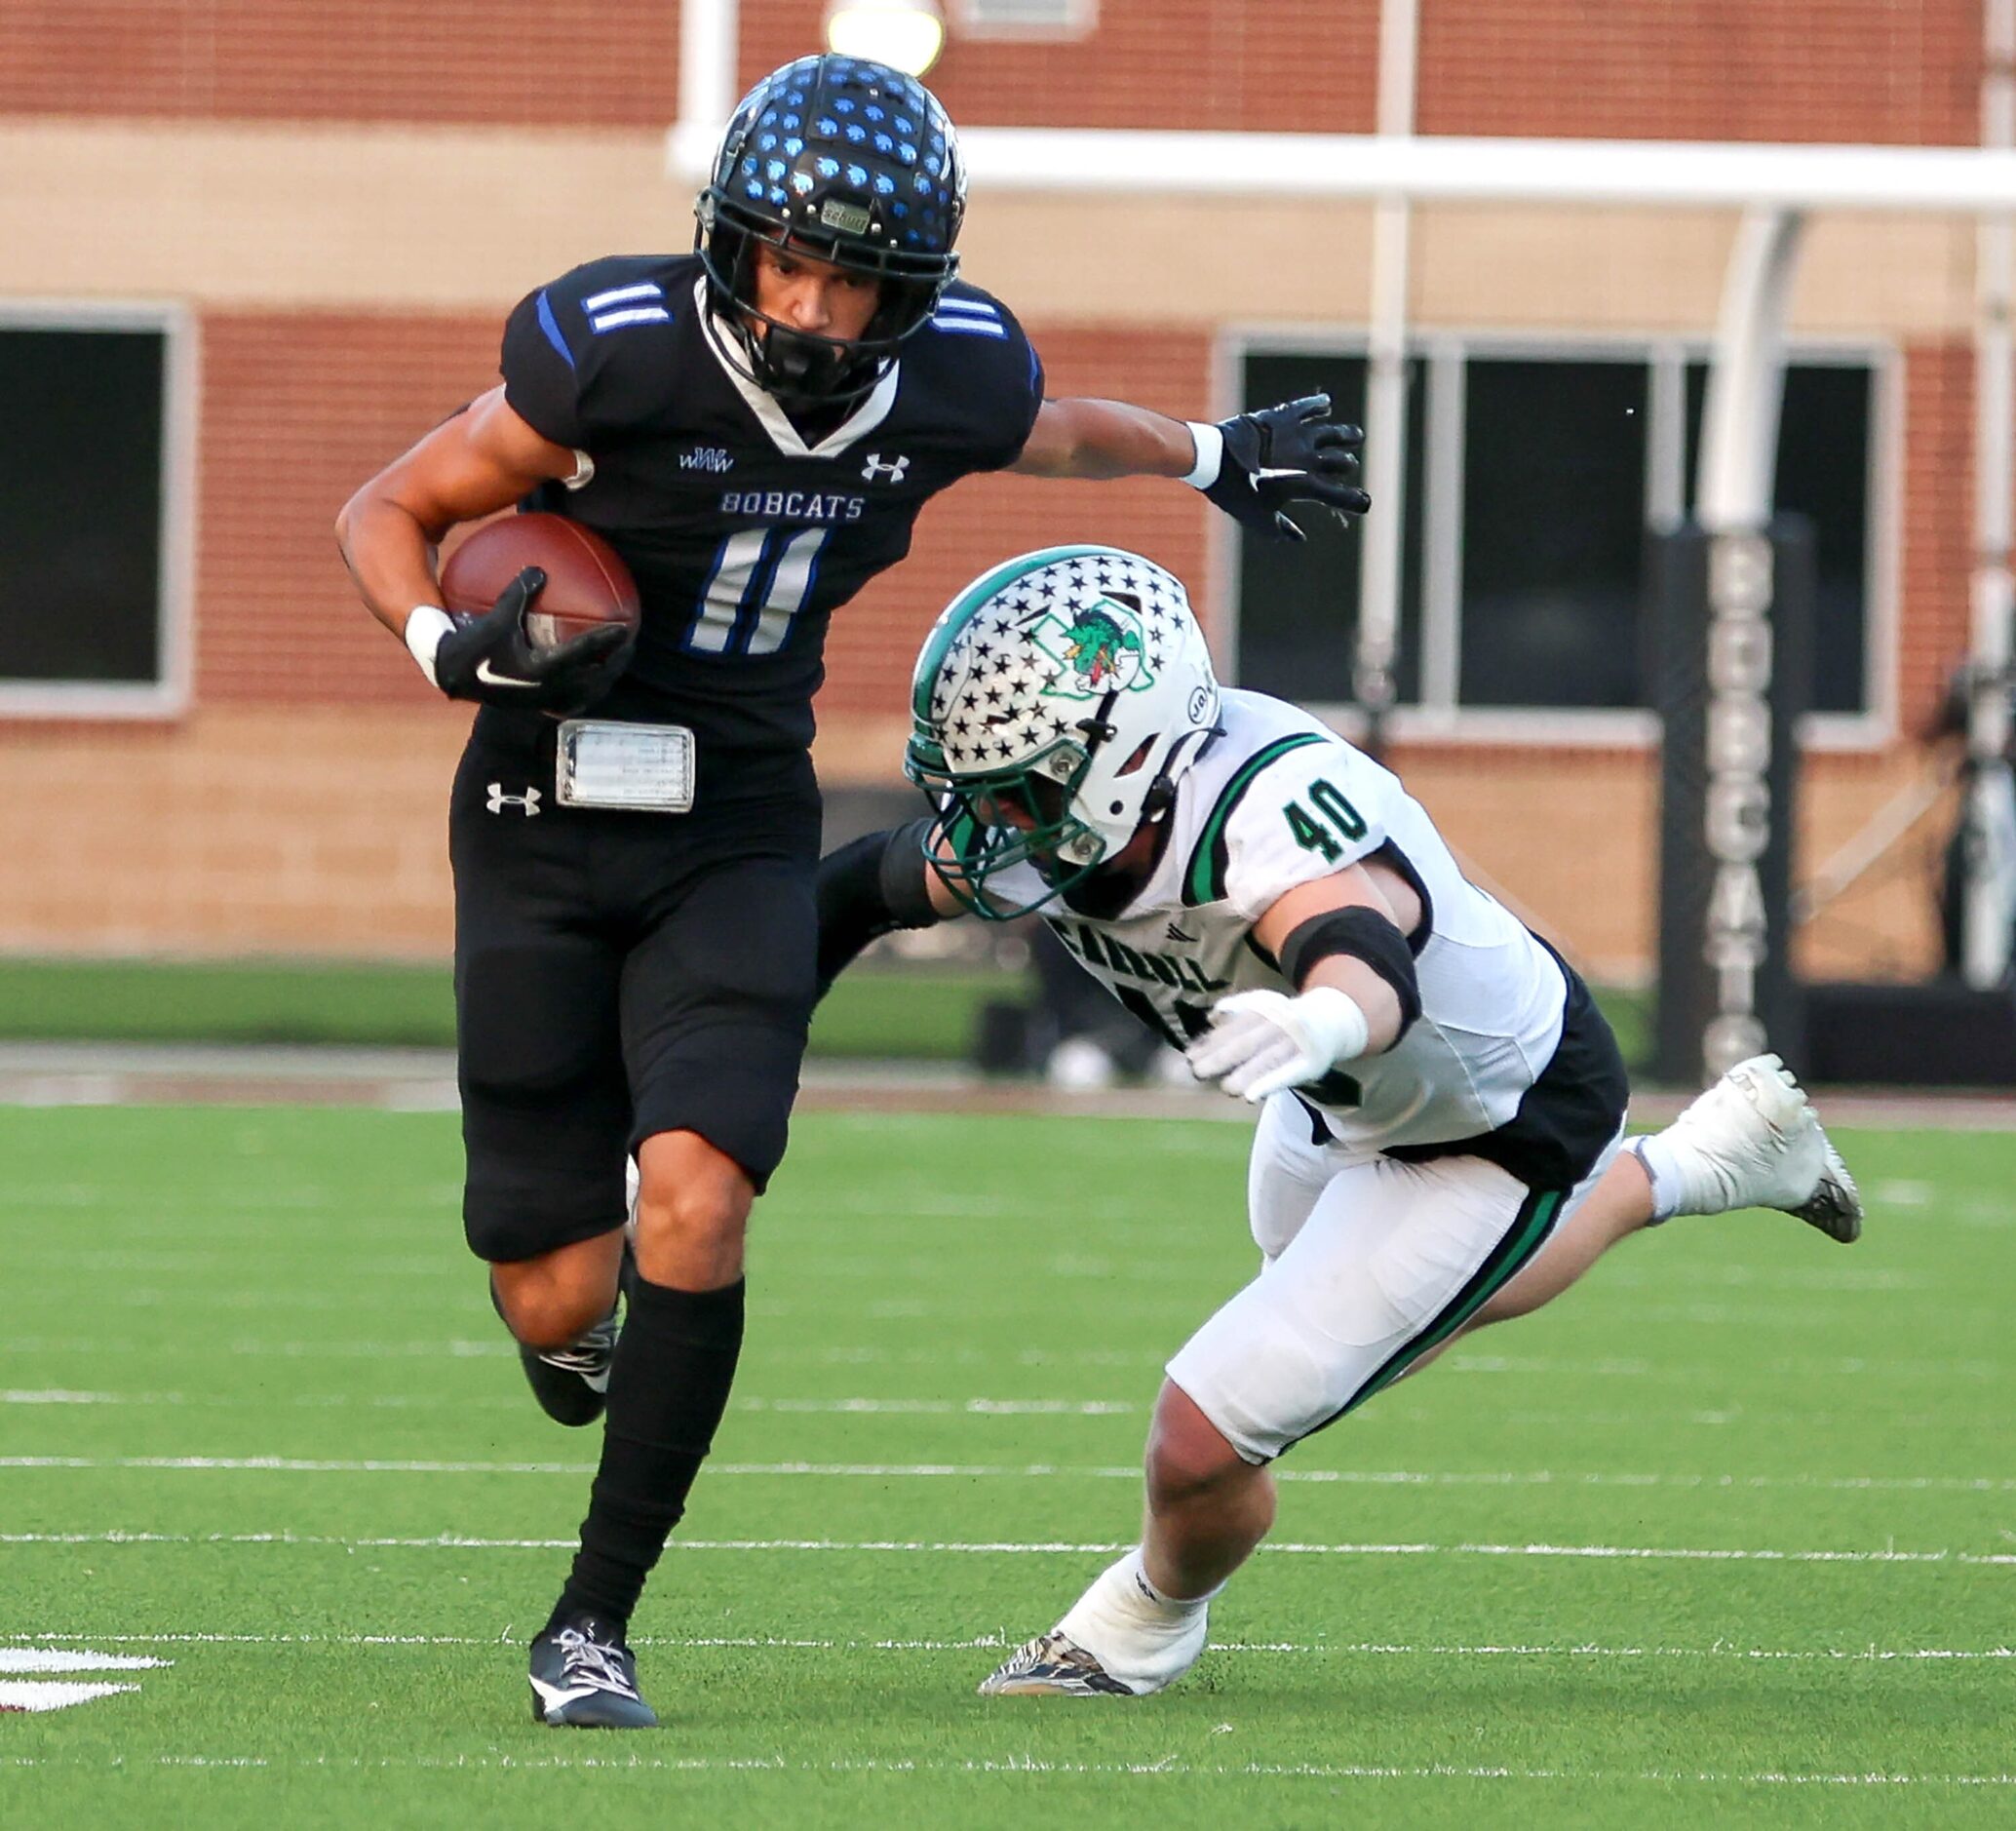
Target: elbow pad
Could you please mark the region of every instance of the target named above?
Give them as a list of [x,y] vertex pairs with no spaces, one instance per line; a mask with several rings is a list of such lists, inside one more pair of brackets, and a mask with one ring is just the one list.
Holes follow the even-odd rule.
[[1391,988],[1400,1003],[1401,1019],[1396,1043],[1420,1015],[1421,1003],[1414,957],[1405,936],[1385,915],[1360,904],[1322,913],[1298,925],[1284,941],[1280,958],[1281,971],[1299,992],[1308,973],[1322,958],[1343,955],[1362,960]]

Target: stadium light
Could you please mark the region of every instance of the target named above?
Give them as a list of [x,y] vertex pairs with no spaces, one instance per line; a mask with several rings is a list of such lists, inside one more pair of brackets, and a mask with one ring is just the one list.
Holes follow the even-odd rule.
[[825,41],[830,51],[885,63],[919,78],[934,64],[944,45],[945,20],[937,0],[829,0],[824,17]]

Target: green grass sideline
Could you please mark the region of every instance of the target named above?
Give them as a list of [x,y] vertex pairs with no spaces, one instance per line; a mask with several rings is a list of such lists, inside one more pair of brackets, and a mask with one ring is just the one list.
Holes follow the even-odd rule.
[[[252,1043],[444,1047],[453,1042],[452,992],[446,964],[277,959],[210,961],[19,957],[0,960],[0,1040]],[[820,1010],[811,1037],[814,1055],[955,1060],[966,1056],[984,1002],[1027,997],[1027,982],[1017,975],[968,969],[898,967],[869,967],[842,978]],[[1648,1040],[1650,998],[1638,993],[1600,993],[1628,1061],[1641,1061]]]

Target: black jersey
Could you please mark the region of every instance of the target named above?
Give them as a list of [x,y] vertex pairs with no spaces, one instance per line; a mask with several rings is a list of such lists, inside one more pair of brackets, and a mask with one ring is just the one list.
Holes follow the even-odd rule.
[[500,360],[507,402],[542,437],[588,454],[595,474],[578,489],[547,485],[529,506],[567,514],[605,535],[636,575],[644,614],[633,664],[599,715],[668,721],[693,726],[704,746],[771,752],[808,746],[828,619],[873,576],[908,554],[914,520],[928,498],[967,474],[1006,467],[1022,452],[1042,399],[1042,367],[1010,311],[978,288],[954,284],[881,380],[833,430],[804,433],[738,366],[733,339],[712,316],[697,257],[650,256],[596,260],[527,296],[510,315]]

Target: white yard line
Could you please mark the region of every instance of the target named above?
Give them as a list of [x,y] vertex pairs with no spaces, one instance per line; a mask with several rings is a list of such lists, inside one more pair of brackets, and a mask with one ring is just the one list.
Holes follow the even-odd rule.
[[[198,1406],[206,1408],[269,1410],[276,1404],[312,1408],[471,1409],[523,1410],[524,1398],[438,1393],[355,1395],[339,1393],[298,1394],[284,1398],[207,1393],[195,1397],[173,1391],[109,1392],[59,1388],[0,1388],[0,1406]],[[787,1415],[991,1416],[1024,1417],[1099,1417],[1139,1415],[1147,1409],[1144,1403],[1126,1400],[896,1399],[731,1399],[731,1411]]]
[[[394,1394],[298,1393],[287,1398],[209,1392],[194,1397],[180,1392],[150,1390],[122,1392],[57,1387],[0,1388],[0,1405],[199,1406],[212,1408],[270,1410],[273,1406],[523,1410],[524,1398],[432,1392]],[[877,1397],[747,1397],[731,1398],[732,1411],[778,1415],[1113,1417],[1141,1415],[1149,1407],[1140,1400]],[[1728,1367],[1670,1365],[1626,1356],[1583,1361],[1454,1353],[1440,1364],[1444,1372],[1471,1375],[1557,1376],[1583,1379],[1652,1378],[1669,1384],[1708,1385],[1728,1378]],[[1935,1382],[2001,1383],[2016,1380],[2016,1361],[1895,1361],[1817,1357],[1803,1361],[1754,1364],[1750,1371],[1771,1377],[1853,1379],[1894,1383],[1907,1378]],[[414,1355],[425,1351],[446,1358],[505,1358],[512,1352],[507,1344],[466,1341],[445,1344],[237,1344],[235,1352]],[[1570,1416],[1592,1422],[1638,1420],[1650,1414],[1635,1409],[1625,1414],[1543,1414],[1549,1422]],[[46,1342],[32,1346],[0,1342],[0,1355],[13,1346],[23,1354],[52,1346]],[[92,1353],[122,1344],[88,1344]]]
[[[1863,1380],[1880,1385],[1895,1382],[2000,1383],[2016,1379],[2016,1359],[1842,1356],[1808,1354],[1746,1361],[1741,1370],[1745,1378]],[[1579,1380],[1650,1379],[1672,1386],[1703,1384],[1720,1389],[1733,1377],[1730,1364],[1673,1362],[1650,1356],[1560,1357],[1456,1351],[1439,1365],[1444,1372],[1570,1378]],[[392,1341],[353,1340],[265,1340],[246,1337],[205,1342],[201,1355],[291,1359],[514,1359],[514,1345],[500,1334],[488,1337]],[[781,1342],[765,1350],[769,1362],[932,1367],[1000,1365],[1004,1357],[952,1348],[897,1350],[867,1344],[799,1348]],[[186,1351],[144,1340],[18,1335],[0,1339],[0,1357],[42,1360],[70,1353],[95,1363],[110,1355],[161,1358]],[[1159,1371],[1167,1355],[1147,1350],[1030,1348],[1012,1357],[1024,1367],[1092,1367],[1133,1374]],[[735,1400],[749,1409],[926,1412],[942,1401],[905,1398]],[[1005,1409],[1013,1401],[954,1401],[950,1409]],[[1060,1400],[1060,1413],[1090,1408]]]
[[[337,1357],[341,1358],[516,1359],[516,1346],[501,1335],[488,1339],[440,1339],[397,1342],[348,1341],[304,1342],[295,1340],[271,1341],[244,1338],[223,1342],[206,1341],[200,1352],[205,1359],[221,1353],[237,1356],[293,1358]],[[0,1342],[0,1353],[40,1359],[65,1352],[96,1359],[110,1354],[138,1354],[156,1358],[193,1350],[166,1347],[158,1342],[123,1339],[113,1336],[102,1338],[11,1336]]]
[[[1919,1476],[1732,1475],[1538,1470],[1517,1471],[1436,1471],[1288,1468],[1275,1471],[1277,1480],[1294,1483],[1381,1487],[1607,1487],[1722,1491],[1785,1489],[1823,1492],[2016,1493],[2016,1478]],[[406,1475],[593,1475],[596,1462],[243,1457],[99,1457],[25,1455],[0,1457],[0,1468],[100,1471],[380,1473]],[[709,1461],[709,1477],[891,1479],[1140,1480],[1139,1464],[790,1462]]]
[[[1470,1374],[1561,1376],[1580,1379],[1653,1378],[1669,1383],[1713,1384],[1729,1381],[1732,1369],[1727,1365],[1670,1363],[1648,1357],[1601,1357],[1585,1360],[1540,1356],[1484,1354],[1453,1351],[1442,1364],[1450,1371]],[[2016,1360],[1886,1360],[1853,1356],[1807,1355],[1746,1363],[1745,1373],[1767,1377],[1858,1379],[1880,1383],[1907,1378],[1935,1382],[1954,1381],[1999,1383],[2016,1378]]]
[[777,1399],[750,1398],[731,1401],[731,1409],[756,1413],[800,1414],[1050,1416],[1103,1417],[1139,1414],[1146,1407],[1135,1401],[1022,1400],[972,1398],[963,1400],[841,1398],[837,1399]]
[[[1586,1660],[1685,1659],[1862,1663],[2016,1660],[2016,1649],[1842,1648],[1791,1649],[1720,1644],[1705,1647],[1489,1644],[1418,1644],[1369,1642],[1213,1642],[1213,1653],[1245,1656],[1336,1656],[1400,1657],[1497,1657]],[[18,1637],[43,1643],[82,1641],[111,1645],[403,1648],[518,1646],[518,1638],[508,1633],[494,1637],[401,1634],[262,1635],[200,1632],[154,1634],[66,1634],[42,1632]],[[632,1637],[633,1646],[685,1650],[756,1650],[928,1653],[1005,1650],[1016,1643],[999,1634],[951,1639],[849,1639],[766,1636],[640,1636]],[[111,1663],[96,1656],[85,1655],[95,1670]],[[135,1666],[172,1663],[139,1657]],[[10,1650],[0,1649],[0,1670]]]
[[0,1389],[0,1405],[98,1405],[181,1403],[180,1395],[157,1394],[127,1395],[58,1388]]
[[[171,1665],[173,1661],[145,1656],[103,1655],[91,1651],[31,1645],[0,1647],[0,1673],[44,1673],[144,1669]],[[103,1636],[60,1636],[52,1638],[99,1640]],[[113,1641],[122,1641],[126,1637],[114,1636]]]
[[[2016,1553],[1982,1553],[1958,1550],[1722,1548],[1468,1542],[1391,1542],[1335,1543],[1269,1541],[1259,1547],[1264,1555],[1376,1557],[1459,1556],[1614,1560],[1973,1566],[2016,1566]],[[267,1544],[343,1548],[406,1548],[425,1550],[572,1550],[575,1538],[376,1537],[351,1538],[285,1532],[194,1535],[188,1534],[111,1531],[91,1533],[0,1533],[0,1543],[142,1545]],[[674,1538],[671,1549],[688,1552],[788,1552],[994,1555],[1112,1555],[1133,1547],[1120,1541],[974,1541],[792,1539],[703,1539]]]
[[[1937,1326],[1989,1334],[2004,1320],[2000,1311],[1988,1306],[1961,1306],[1935,1291],[1912,1287],[1842,1287],[1818,1281],[1788,1289],[1807,1293],[1798,1305],[1689,1300],[1671,1282],[1650,1282],[1637,1290],[1618,1290],[1613,1305],[1629,1322],[1722,1328],[1830,1329],[1866,1312],[1862,1298],[1880,1293],[1887,1321],[1900,1325],[1919,1319]],[[173,1290],[112,1282],[95,1287],[90,1301],[97,1308],[338,1314],[360,1307],[355,1292],[313,1289],[277,1281],[252,1289],[206,1287]],[[879,1298],[851,1305],[849,1314],[872,1321],[937,1320],[961,1323],[1000,1313],[1005,1300],[997,1293],[949,1297],[943,1294]],[[1149,1291],[1143,1286],[1171,1284],[1168,1278],[1122,1278],[1124,1293],[1111,1289],[1116,1280],[1100,1273],[1102,1314],[1126,1318],[1198,1320],[1209,1309],[1185,1290]],[[374,1308],[453,1313],[457,1321],[484,1313],[479,1300],[446,1299],[441,1292],[407,1289],[406,1280],[375,1288],[369,1304]],[[772,1296],[750,1300],[750,1314],[769,1322],[832,1316],[831,1296]],[[1037,1310],[1044,1300],[1032,1293],[1022,1306]],[[1639,1302],[1642,1293],[1660,1301]]]
[[902,1757],[793,1762],[773,1754],[747,1758],[628,1755],[292,1757],[183,1754],[96,1757],[0,1756],[0,1767],[141,1771],[151,1767],[287,1770],[313,1772],[606,1770],[678,1773],[770,1773],[782,1774],[959,1774],[1029,1779],[1070,1777],[1363,1780],[1478,1780],[1579,1784],[1632,1782],[1662,1785],[1871,1787],[1945,1789],[2016,1787],[2016,1773],[1957,1773],[1565,1769],[1489,1765],[1430,1764],[1416,1766],[1298,1763],[1197,1764],[1170,1756],[1144,1763],[1061,1762],[1019,1757],[1002,1760],[938,1760]]

